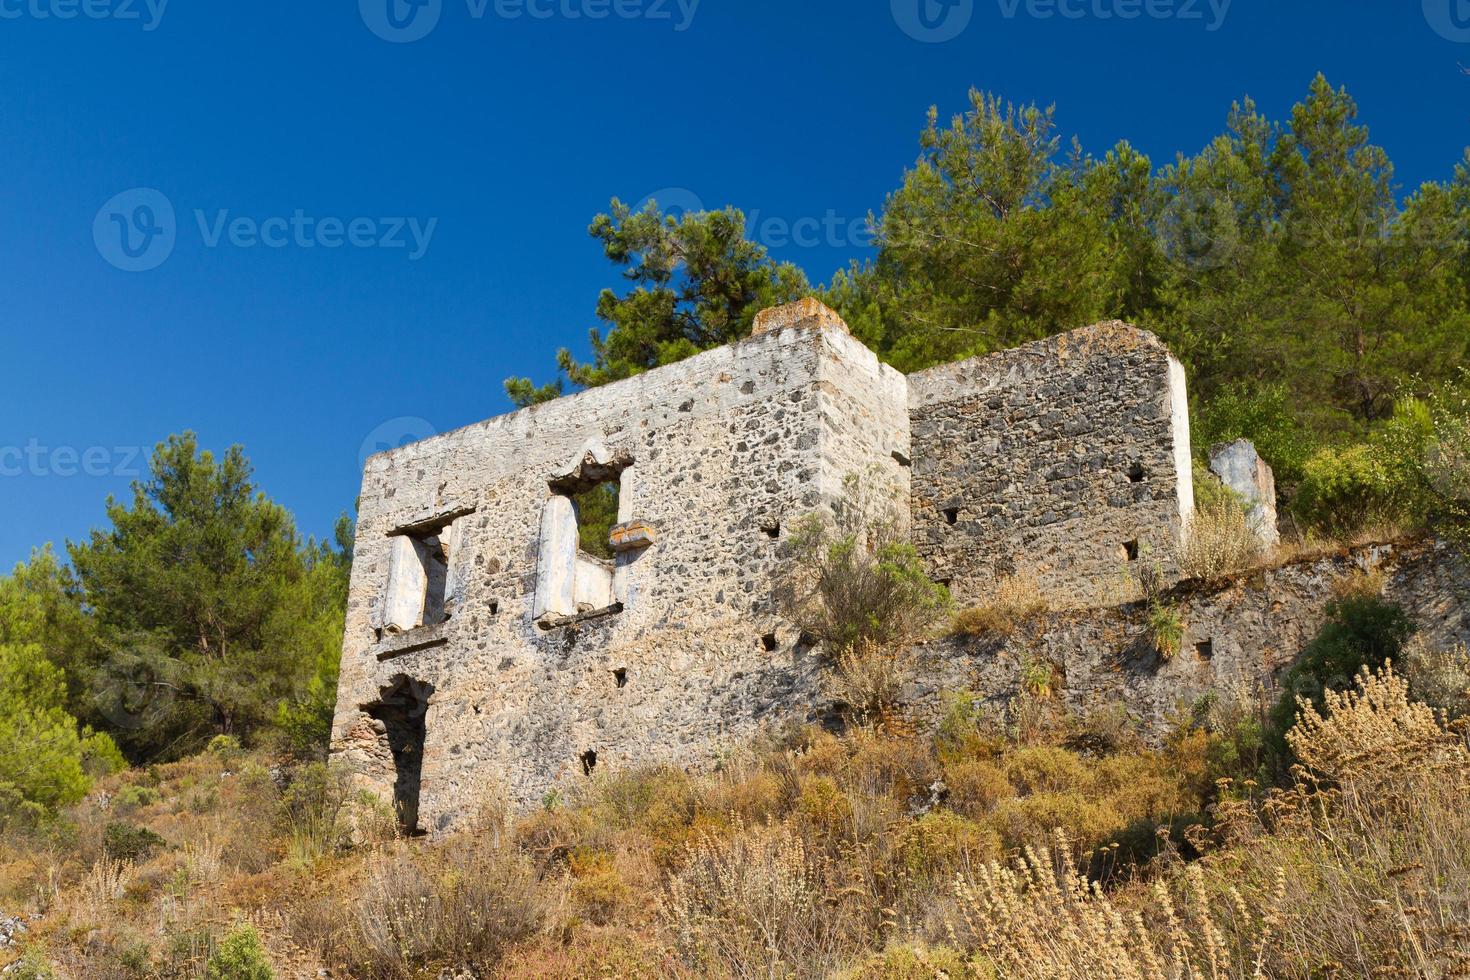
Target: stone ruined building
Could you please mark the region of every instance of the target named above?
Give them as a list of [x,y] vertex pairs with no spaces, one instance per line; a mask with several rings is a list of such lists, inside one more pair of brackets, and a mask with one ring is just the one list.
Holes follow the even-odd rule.
[[[977,599],[998,576],[1032,572],[1049,593],[1079,607],[1107,600],[1133,563],[1171,560],[1194,508],[1185,376],[1157,337],[1121,323],[1102,323],[1020,348],[908,376],[880,363],[830,310],[810,300],[762,313],[751,338],[630,379],[523,410],[371,458],[364,479],[332,748],[363,784],[394,801],[408,832],[442,833],[493,794],[527,806],[604,768],[654,763],[705,764],[769,726],[818,712],[821,659],[778,608],[784,536],[799,519],[839,500],[850,475],[870,489],[908,499],[912,537],[937,581],[947,582],[959,602]],[[619,490],[609,561],[581,551],[575,496],[609,482]]]

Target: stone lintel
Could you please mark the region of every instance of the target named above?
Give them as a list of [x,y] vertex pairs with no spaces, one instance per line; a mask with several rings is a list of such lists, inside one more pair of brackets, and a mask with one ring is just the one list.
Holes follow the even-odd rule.
[[615,552],[620,553],[647,548],[656,543],[655,531],[651,525],[641,521],[635,521],[614,526],[610,532],[610,545]]
[[376,657],[380,662],[396,658],[427,649],[447,645],[449,640],[446,624],[437,624],[432,626],[423,626],[403,633],[387,634],[376,647]]

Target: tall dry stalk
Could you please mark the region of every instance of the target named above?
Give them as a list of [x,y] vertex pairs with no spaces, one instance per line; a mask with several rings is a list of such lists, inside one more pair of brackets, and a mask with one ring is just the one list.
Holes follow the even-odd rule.
[[746,829],[729,839],[706,837],[691,847],[685,868],[671,877],[660,903],[660,917],[682,959],[694,969],[724,973],[738,978],[826,976],[862,948],[859,928],[844,912],[846,889],[834,895],[824,855],[815,852],[787,825]]
[[[1030,849],[1012,865],[992,863],[958,883],[959,902],[949,929],[954,943],[985,960],[998,976],[1023,980],[1155,980],[1159,978],[1209,980],[1266,976],[1264,965],[1279,922],[1279,883],[1275,900],[1252,907],[1236,890],[1213,895],[1198,867],[1185,873],[1182,905],[1162,882],[1155,887],[1144,912],[1116,904],[1098,885],[1079,873],[1070,856],[1071,844],[1060,834],[1055,850]],[[1228,930],[1221,925],[1226,918],[1249,928]]]
[[79,901],[74,911],[83,914],[92,925],[106,921],[114,906],[123,898],[135,872],[135,867],[132,863],[103,856],[93,866],[79,884],[76,894]]

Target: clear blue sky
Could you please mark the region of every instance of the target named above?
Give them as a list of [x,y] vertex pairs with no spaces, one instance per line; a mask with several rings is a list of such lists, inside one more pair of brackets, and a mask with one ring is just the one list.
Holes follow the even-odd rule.
[[[145,450],[171,432],[194,428],[208,448],[244,444],[265,490],[296,513],[304,533],[324,533],[356,495],[362,446],[417,435],[464,425],[507,410],[500,381],[513,373],[546,379],[556,347],[584,348],[598,290],[616,280],[585,227],[614,194],[632,202],[663,188],[683,188],[711,207],[731,203],[776,219],[858,220],[899,182],[930,104],[957,111],[971,85],[1057,106],[1061,128],[1098,153],[1126,137],[1160,162],[1218,133],[1231,100],[1249,92],[1271,116],[1283,116],[1319,69],[1351,90],[1406,186],[1449,176],[1470,135],[1470,3],[1462,0],[1243,0],[1085,0],[930,0],[927,30],[914,0],[701,0],[598,0],[431,0],[420,10],[386,0],[171,0],[159,15],[158,0],[0,0],[0,221],[0,324],[5,370],[0,401],[0,562],[7,566],[43,542],[78,538],[102,521],[105,495],[125,492]],[[819,244],[775,248],[819,281],[864,249],[844,231]],[[121,230],[164,263],[145,273],[122,271]],[[175,211],[175,238],[139,236],[163,228],[159,200]],[[423,255],[407,229],[393,236],[394,219],[417,219]],[[361,247],[386,235],[406,248]],[[299,210],[310,233],[289,226]]]

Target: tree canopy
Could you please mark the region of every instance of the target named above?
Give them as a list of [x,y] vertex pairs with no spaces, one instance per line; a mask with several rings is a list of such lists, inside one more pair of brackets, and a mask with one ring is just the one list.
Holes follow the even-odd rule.
[[68,546],[74,574],[67,590],[86,613],[84,652],[66,654],[88,678],[82,710],[114,731],[129,754],[138,758],[181,752],[213,734],[247,734],[274,720],[281,704],[334,677],[340,642],[350,544],[349,524],[339,526],[339,547],[301,541],[290,514],[255,488],[250,464],[238,446],[217,459],[186,432],[156,447],[148,479],[134,484],[130,503],[109,499],[106,511],[111,527],[95,530],[88,541]]
[[882,359],[906,371],[1002,349],[1111,317],[1129,319],[1160,334],[1186,363],[1202,431],[1258,420],[1267,451],[1284,471],[1297,474],[1311,445],[1357,438],[1390,418],[1401,399],[1449,378],[1470,352],[1470,152],[1443,179],[1400,194],[1388,154],[1372,142],[1353,98],[1319,74],[1287,120],[1269,120],[1248,97],[1230,107],[1222,132],[1198,152],[1158,165],[1125,141],[1097,156],[1059,134],[1055,108],[1012,104],[984,92],[971,92],[967,110],[944,123],[933,108],[919,138],[919,156],[873,221],[877,252],[813,288],[797,268],[774,261],[760,244],[746,241],[743,216],[736,209],[668,217],[653,204],[636,214],[618,202],[590,228],[608,258],[623,269],[629,289],[602,293],[589,364],[561,351],[558,381],[538,388],[525,378],[507,383],[518,405],[557,396],[564,386],[598,386],[745,336],[758,308],[812,293],[824,299]]

